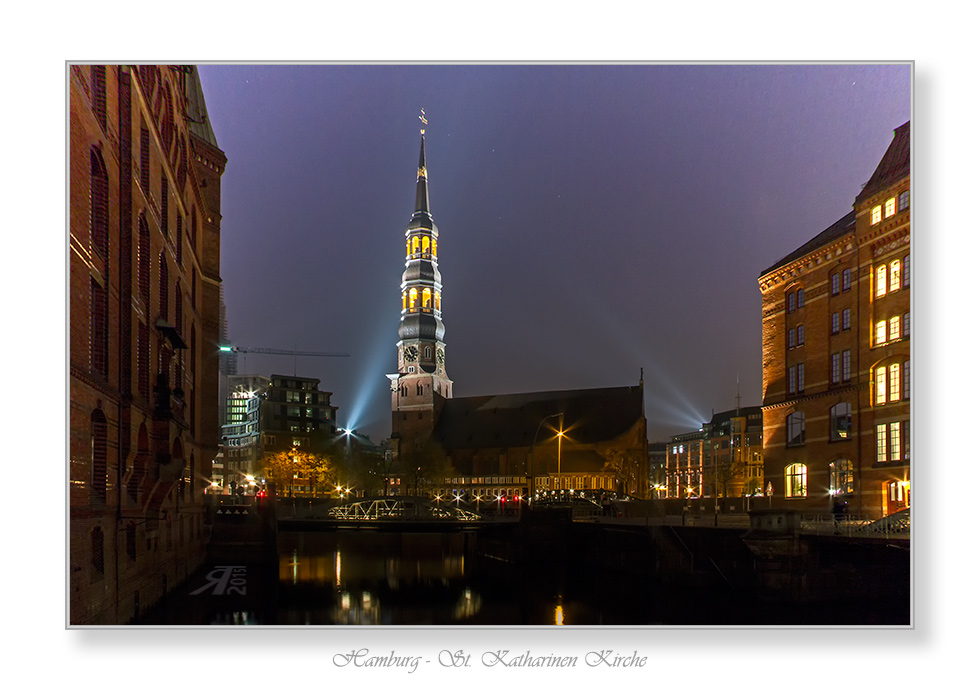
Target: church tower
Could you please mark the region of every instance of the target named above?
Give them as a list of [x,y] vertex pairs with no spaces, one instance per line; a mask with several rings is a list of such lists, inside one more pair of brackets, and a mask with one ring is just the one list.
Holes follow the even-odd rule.
[[[444,400],[452,397],[452,383],[446,374],[445,361],[444,325],[442,319],[442,281],[438,266],[438,244],[439,232],[430,214],[423,127],[421,141],[414,213],[405,233],[405,265],[401,283],[401,316],[398,332],[397,355],[398,373],[387,375],[391,383],[392,399],[392,438],[396,452],[403,456],[424,444],[434,429]],[[423,110],[421,121],[426,123]]]

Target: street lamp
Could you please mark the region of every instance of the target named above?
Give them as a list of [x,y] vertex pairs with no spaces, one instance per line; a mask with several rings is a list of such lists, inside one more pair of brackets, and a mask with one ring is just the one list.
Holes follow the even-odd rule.
[[[550,419],[550,418],[559,417],[563,418],[563,412],[546,416],[539,422],[532,441],[529,453],[530,479],[529,492],[529,496],[533,493],[534,487],[534,476],[533,461],[534,451],[539,431],[544,422]],[[560,470],[560,437],[559,439],[559,472]]]

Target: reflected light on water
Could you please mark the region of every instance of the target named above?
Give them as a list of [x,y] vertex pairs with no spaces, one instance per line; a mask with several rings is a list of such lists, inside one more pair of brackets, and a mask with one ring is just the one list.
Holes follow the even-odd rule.
[[554,618],[555,620],[554,625],[564,625],[563,618],[563,608],[561,604],[557,604],[555,608]]

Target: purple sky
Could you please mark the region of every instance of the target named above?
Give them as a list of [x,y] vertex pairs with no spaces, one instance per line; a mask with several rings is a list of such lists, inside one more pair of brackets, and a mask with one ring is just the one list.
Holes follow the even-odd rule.
[[890,143],[892,131],[911,116],[911,67],[866,65],[393,66],[235,65],[200,66],[212,126],[229,162],[223,179],[222,268],[232,345],[351,353],[349,358],[297,358],[248,354],[239,372],[317,376],[339,409],[339,421],[381,440],[390,434],[390,396],[385,373],[395,371],[405,228],[412,216],[419,142],[419,110],[424,108],[431,211],[439,230],[448,372],[456,397],[636,384],[643,367],[650,440],[663,440],[734,406],[737,380],[743,406],[761,402],[761,303],[757,274],[844,215]]

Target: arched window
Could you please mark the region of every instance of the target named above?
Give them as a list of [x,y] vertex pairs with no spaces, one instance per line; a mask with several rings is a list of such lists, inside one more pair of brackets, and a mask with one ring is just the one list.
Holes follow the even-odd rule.
[[887,266],[883,264],[876,268],[874,277],[875,281],[875,296],[878,297],[884,296],[887,292]]
[[148,308],[150,301],[150,253],[150,235],[145,213],[144,211],[139,214],[139,227],[137,251],[138,257],[137,263],[138,269],[138,282],[139,290],[144,302]]
[[107,110],[106,87],[106,67],[103,65],[94,65],[91,67],[92,89],[92,103],[93,111],[100,126],[105,131],[107,127]]
[[91,475],[93,492],[99,501],[105,502],[106,498],[108,482],[108,433],[106,417],[101,410],[97,409],[91,414],[90,422],[91,428]]
[[807,494],[807,469],[805,464],[799,463],[795,463],[788,465],[785,469],[785,494],[787,498],[798,497],[805,497]]
[[402,296],[402,311],[405,311],[407,307],[407,293],[403,291]]
[[422,297],[422,304],[423,308],[428,309],[431,307],[432,299],[431,289],[427,288],[423,290]]
[[169,221],[169,183],[165,174],[161,178],[160,221],[160,225],[163,235],[169,239],[170,238]]
[[422,241],[422,253],[430,253],[430,238],[427,236],[423,236]]
[[416,254],[419,250],[420,244],[418,236],[412,237],[412,254]]
[[899,290],[902,285],[901,262],[898,260],[893,260],[889,266],[889,290],[890,292]]
[[435,300],[435,310],[440,311],[441,311],[441,309],[440,292],[436,291],[434,294]]
[[159,314],[162,319],[167,320],[168,316],[169,296],[169,273],[165,253],[161,252],[159,260]]
[[139,321],[137,329],[137,389],[140,395],[147,399],[151,399],[150,390],[150,355],[149,334],[147,325]]
[[841,458],[836,460],[829,465],[830,469],[830,477],[829,481],[831,494],[836,495],[849,495],[854,493],[854,471],[853,464],[850,460]]
[[416,289],[412,288],[409,292],[409,307],[412,311],[416,308],[418,293]]
[[431,253],[432,257],[436,257],[437,253],[437,241],[436,237],[433,237],[431,243]]
[[107,380],[109,372],[109,339],[108,316],[108,295],[106,291],[95,279],[90,278],[90,359],[92,371]]
[[90,156],[90,242],[92,250],[104,260],[108,258],[109,228],[109,213],[108,206],[109,188],[108,173],[101,155],[97,148],[92,148]]

